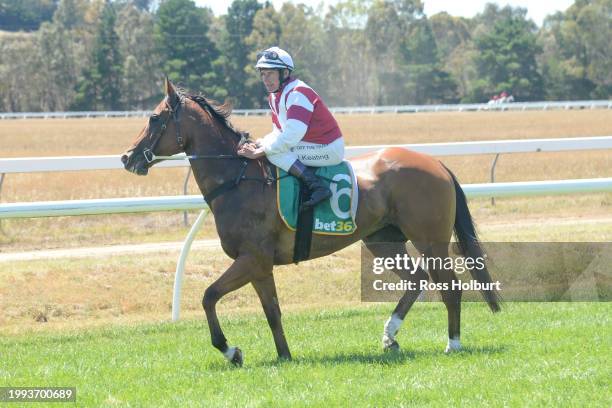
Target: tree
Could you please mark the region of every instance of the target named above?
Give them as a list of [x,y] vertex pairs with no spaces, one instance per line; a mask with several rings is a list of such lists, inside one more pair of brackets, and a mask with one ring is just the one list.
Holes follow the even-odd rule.
[[212,17],[209,9],[198,8],[192,0],[167,0],[161,3],[157,11],[154,36],[158,51],[162,61],[163,70],[171,80],[181,84],[193,90],[199,90],[214,98],[224,98],[227,94],[217,72],[213,68],[213,61],[218,58],[219,52],[208,36],[208,32]]
[[243,69],[246,73],[245,86],[249,89],[253,107],[262,108],[267,107],[267,96],[262,85],[257,72],[253,67],[256,59],[256,54],[260,51],[274,45],[278,45],[282,30],[279,14],[270,3],[266,3],[263,8],[257,11],[254,17],[252,29],[250,34],[245,40],[245,44],[250,50],[247,58],[249,62]]
[[57,0],[22,0],[18,1],[12,0],[0,0],[0,29],[10,31],[34,31],[38,29],[41,23],[51,20],[54,12],[57,6]]
[[368,11],[367,22],[365,30],[368,41],[368,51],[376,61],[375,65],[376,91],[377,95],[374,103],[381,105],[399,104],[409,102],[403,85],[407,80],[407,72],[401,68],[406,65],[405,58],[407,54],[403,49],[407,43],[407,38],[410,34],[417,19],[423,18],[423,3],[419,0],[377,0]]
[[158,100],[162,98],[162,88],[159,83],[163,77],[160,58],[156,51],[153,36],[153,18],[149,12],[132,4],[126,4],[118,13],[116,29],[120,39],[120,52],[125,58],[123,69],[123,90],[122,95],[125,107],[129,109],[148,109]]
[[85,69],[77,86],[77,93],[73,107],[77,109],[92,109],[97,110],[106,109],[115,110],[120,109],[122,105],[121,92],[123,63],[119,48],[119,39],[115,30],[116,15],[113,4],[106,2],[102,11],[101,20],[98,25],[93,46],[90,65]]
[[496,94],[502,91],[509,91],[519,100],[540,100],[544,97],[542,77],[537,68],[536,56],[541,50],[536,41],[536,26],[532,21],[526,19],[527,9],[505,7],[501,18],[496,20],[491,29],[483,32],[475,37],[475,45],[478,52],[475,58],[475,62],[479,78],[472,88],[470,98],[475,101],[484,101],[492,94]]
[[290,52],[294,61],[296,75],[323,92],[325,91],[327,75],[322,75],[327,71],[328,67],[324,51],[326,47],[322,22],[317,16],[313,9],[304,5],[294,5],[290,3],[284,3],[280,13],[280,23],[282,30],[279,40],[280,47]]
[[564,13],[559,12],[547,18],[540,32],[539,41],[544,51],[541,58],[546,86],[546,97],[553,99],[572,99],[609,98],[612,91],[612,52],[609,42],[612,35],[612,26],[609,19],[612,14],[612,0],[595,0],[593,1],[577,1]]
[[33,81],[32,86],[38,86],[41,90],[41,109],[45,111],[63,111],[69,107],[75,96],[74,90],[79,71],[76,64],[75,45],[71,37],[71,31],[66,29],[63,25],[54,23],[44,23],[37,33],[37,44],[39,73],[37,77],[38,81]]
[[457,98],[460,99],[466,96],[471,83],[477,78],[476,70],[473,62],[476,53],[471,35],[472,25],[471,20],[461,17],[455,17],[450,15],[445,12],[441,12],[430,17],[429,20],[434,36],[440,59],[442,70],[449,73],[457,87]]
[[445,102],[457,102],[456,84],[448,73],[443,70],[439,57],[437,47],[431,27],[426,17],[413,22],[409,35],[405,36],[400,46],[402,54],[402,68],[405,78],[403,88],[405,92],[402,101],[418,104]]
[[65,29],[69,30],[84,26],[85,13],[87,9],[87,3],[83,0],[61,0],[55,13],[53,16],[53,22],[60,25]]
[[0,33],[0,78],[10,78],[10,80],[0,80],[0,109],[7,112],[28,111],[35,111],[40,110],[39,100],[40,94],[40,88],[36,86],[37,64],[37,57],[35,35],[22,33]]
[[441,56],[449,56],[458,47],[467,43],[471,40],[470,28],[467,19],[460,17],[454,17],[445,12],[441,12],[434,15],[428,19],[436,44],[438,50]]
[[324,58],[327,62],[325,74],[328,78],[327,84],[324,90],[329,105],[350,106],[372,104],[376,102],[377,93],[375,63],[376,56],[368,47],[368,39],[364,29],[370,2],[362,0],[348,0],[331,7],[323,23],[325,34],[325,45],[322,50]]
[[256,92],[252,84],[247,84],[249,66],[251,70],[254,64],[249,58],[251,50],[246,40],[253,30],[253,23],[256,13],[263,7],[255,0],[234,0],[229,8],[228,13],[224,20],[225,24],[225,29],[221,39],[221,46],[222,54],[220,64],[223,68],[225,85],[228,94],[235,105],[242,108],[252,108],[256,102],[253,97]]

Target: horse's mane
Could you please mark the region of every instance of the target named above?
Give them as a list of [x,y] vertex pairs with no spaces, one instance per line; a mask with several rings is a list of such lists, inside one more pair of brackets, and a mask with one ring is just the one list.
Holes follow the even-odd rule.
[[209,113],[213,118],[237,136],[241,137],[243,132],[234,127],[228,119],[232,112],[232,106],[228,103],[221,104],[218,102],[207,98],[200,93],[199,94],[195,94],[183,89],[176,89],[181,96],[190,99],[198,104],[203,109]]

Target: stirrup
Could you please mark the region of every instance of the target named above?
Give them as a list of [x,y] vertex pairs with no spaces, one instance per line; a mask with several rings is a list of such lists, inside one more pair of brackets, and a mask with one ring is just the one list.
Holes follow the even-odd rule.
[[311,192],[311,195],[308,200],[303,203],[300,207],[300,211],[304,211],[314,207],[332,196],[332,192],[328,189],[326,189],[325,194],[319,198],[318,197],[315,201],[313,198],[315,194],[315,191]]

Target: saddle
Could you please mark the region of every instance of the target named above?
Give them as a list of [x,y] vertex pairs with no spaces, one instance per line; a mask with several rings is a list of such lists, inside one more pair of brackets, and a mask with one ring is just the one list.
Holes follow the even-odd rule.
[[303,202],[309,199],[309,191],[304,183],[280,169],[276,167],[277,191],[277,207],[281,218],[287,228],[296,233],[294,251],[294,262],[296,263],[309,257],[312,234],[339,236],[350,235],[356,230],[357,226],[355,221],[358,201],[358,192],[356,178],[349,162],[344,161],[338,165],[332,166],[312,168],[316,173],[329,187],[332,192],[332,196],[315,207],[304,211],[300,211]]

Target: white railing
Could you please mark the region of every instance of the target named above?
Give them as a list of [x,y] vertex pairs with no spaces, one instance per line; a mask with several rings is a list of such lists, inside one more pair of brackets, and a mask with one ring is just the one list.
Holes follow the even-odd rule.
[[[184,195],[182,196],[164,196],[137,198],[92,199],[78,200],[8,203],[0,204],[0,219],[91,215],[106,214],[149,212],[183,210],[194,210],[208,208],[202,195]],[[461,186],[468,197],[498,197],[548,195],[577,193],[612,192],[612,178],[578,179],[541,181],[466,184]]]
[[[0,219],[99,214],[177,210],[203,209],[191,228],[180,253],[175,274],[172,311],[172,321],[178,321],[180,313],[180,299],[185,262],[194,238],[204,221],[208,211],[205,203],[201,195],[159,197],[58,201],[44,202],[0,204]],[[507,153],[607,149],[612,148],[612,136],[599,137],[470,142],[400,145],[422,152],[438,156],[451,155],[495,154]],[[467,184],[462,186],[468,197],[495,197],[525,195],[542,195],[597,192],[612,192],[612,177],[608,178],[497,183]],[[0,159],[0,174],[11,173],[108,169],[118,169],[123,167],[118,156],[92,156],[88,157],[24,158]],[[347,148],[347,157],[350,157],[389,146],[359,146]],[[187,166],[188,162],[178,161],[169,161],[158,165],[166,167]]]
[[608,109],[612,108],[612,101],[608,100],[594,100],[590,101],[558,101],[522,102],[491,104],[484,103],[476,104],[452,104],[430,105],[407,105],[372,107],[347,107],[331,108],[332,112],[345,114],[406,113],[433,112],[455,112],[478,111],[516,111],[565,109],[563,110],[576,109]]
[[[482,103],[478,104],[451,104],[429,105],[408,105],[361,107],[339,107],[331,108],[332,112],[340,114],[359,114],[392,113],[444,112],[485,111],[511,111],[566,109],[612,109],[612,100],[586,100],[584,101],[554,101],[520,102],[493,104]],[[145,117],[151,114],[151,111],[72,111],[70,112],[12,112],[0,113],[0,119],[29,119],[38,118],[42,119],[59,118],[89,118],[128,117]],[[234,109],[233,114],[239,116],[257,116],[270,114],[268,109]]]
[[[436,156],[520,153],[567,151],[606,149],[612,149],[612,136],[542,139],[508,140],[415,144],[362,146],[351,146],[346,148],[346,157],[350,158],[386,147],[401,147]],[[123,165],[119,159],[119,155],[102,155],[98,156],[37,157],[19,158],[0,158],[0,173],[16,173],[97,170],[123,169]],[[189,167],[189,161],[172,160],[159,163],[155,167]]]
[[149,212],[202,209],[206,207],[202,195],[182,195],[180,196],[160,196],[154,197],[98,199],[53,201],[6,203],[0,204],[0,219],[17,218],[27,218],[88,215]]

